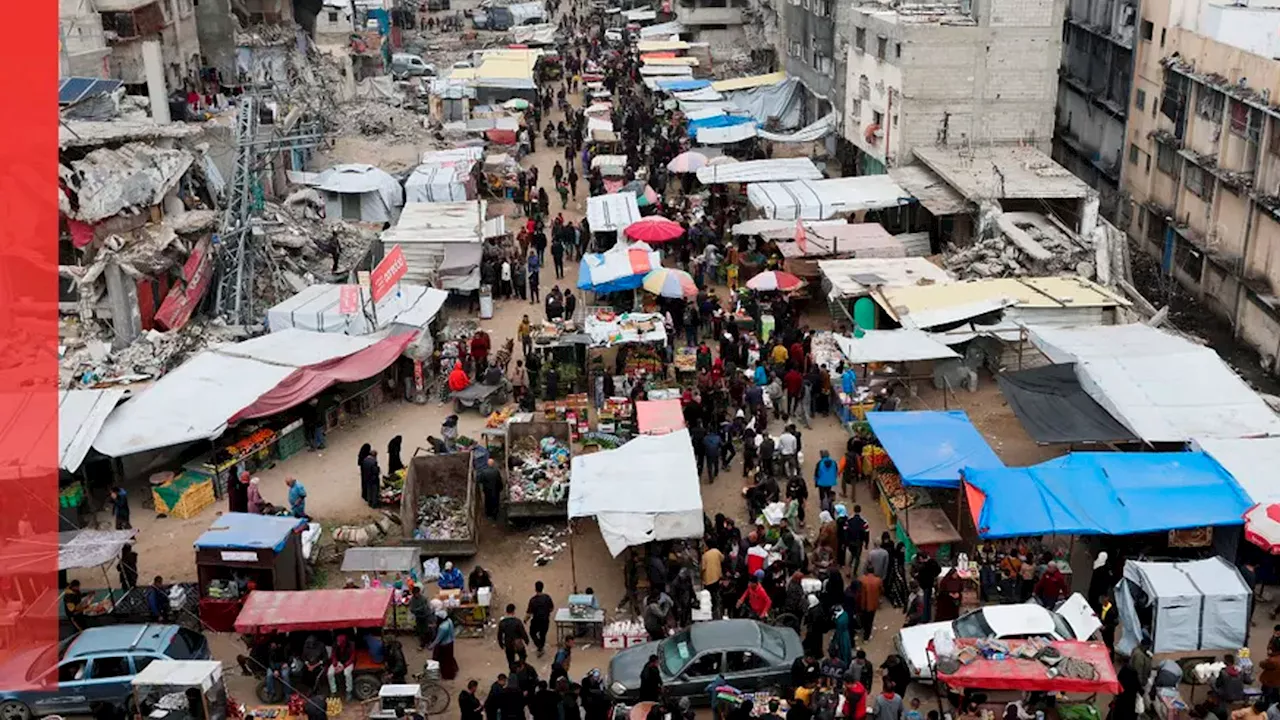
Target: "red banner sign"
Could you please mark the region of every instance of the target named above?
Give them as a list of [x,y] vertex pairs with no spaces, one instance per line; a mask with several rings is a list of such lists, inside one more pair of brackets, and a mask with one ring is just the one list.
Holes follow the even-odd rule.
[[339,312],[345,315],[349,315],[357,313],[359,308],[361,288],[357,285],[340,285],[339,306]]
[[388,294],[391,290],[405,275],[407,271],[407,264],[400,246],[396,245],[392,247],[385,257],[375,268],[370,279],[372,300],[376,303]]
[[178,330],[186,324],[210,285],[214,270],[209,239],[203,239],[197,243],[184,265],[182,273],[182,282],[175,284],[155,314],[154,321],[155,326],[162,331]]

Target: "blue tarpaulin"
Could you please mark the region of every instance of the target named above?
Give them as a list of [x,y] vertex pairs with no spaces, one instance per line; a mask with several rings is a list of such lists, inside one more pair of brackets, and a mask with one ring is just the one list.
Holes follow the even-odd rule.
[[214,520],[210,527],[195,541],[196,549],[242,549],[246,550],[271,549],[276,552],[283,550],[290,535],[296,530],[305,526],[307,521],[294,517],[257,515],[245,513],[227,513]]
[[872,430],[899,472],[904,485],[956,488],[960,483],[960,470],[965,467],[986,468],[1004,468],[1003,464],[963,411],[904,411],[900,412],[869,412],[866,416]]
[[592,282],[591,264],[585,256],[580,262],[578,289],[587,290],[602,294],[636,289],[642,286],[644,278],[647,272],[614,279],[596,284]]
[[717,115],[690,121],[687,124],[688,133],[690,137],[695,137],[699,129],[731,127],[746,124],[755,124],[755,119],[749,116],[723,114],[725,115]]
[[970,505],[980,536],[990,538],[1017,537],[1051,534],[1092,534],[1125,535],[1217,525],[1239,525],[1252,502],[1231,475],[1202,451],[1170,453],[1074,453],[1028,468],[990,469],[964,468],[964,481],[982,494],[975,503],[971,494]]
[[675,80],[661,80],[657,81],[657,86],[661,89],[670,92],[682,92],[696,90],[710,87],[711,83],[707,80],[697,79],[679,79]]

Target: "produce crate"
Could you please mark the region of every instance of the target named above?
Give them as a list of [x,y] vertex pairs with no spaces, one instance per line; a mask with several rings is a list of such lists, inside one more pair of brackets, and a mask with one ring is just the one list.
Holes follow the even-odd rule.
[[194,517],[215,502],[213,483],[211,479],[185,472],[172,481],[153,489],[153,500],[156,512],[182,519]]
[[304,450],[308,446],[303,425],[300,421],[290,425],[283,430],[277,443],[277,455],[282,461]]

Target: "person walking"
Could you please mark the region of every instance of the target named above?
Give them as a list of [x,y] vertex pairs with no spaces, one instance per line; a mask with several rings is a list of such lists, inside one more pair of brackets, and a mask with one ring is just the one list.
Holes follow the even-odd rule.
[[435,637],[427,648],[432,652],[432,659],[438,663],[442,679],[447,681],[454,679],[457,675],[459,667],[454,654],[454,645],[456,634],[453,621],[445,609],[436,610],[436,615],[438,622]]
[[528,602],[526,613],[530,637],[535,645],[536,652],[539,657],[543,655],[551,618],[555,611],[555,604],[551,597],[544,592],[544,583],[540,580],[535,582],[535,593]]
[[541,300],[539,290],[539,272],[541,267],[541,263],[537,254],[531,251],[528,259],[527,272],[529,296],[530,304],[540,304]]
[[720,471],[721,461],[721,453],[723,440],[717,427],[713,423],[708,429],[703,439],[706,466],[709,483],[713,485]]
[[[112,501],[112,507],[116,530],[124,530],[131,529],[130,515],[131,515],[127,492],[118,486],[112,486],[110,493],[110,497]],[[246,497],[245,506],[245,510],[247,510],[247,486],[245,492]]]
[[829,452],[823,448],[820,452],[820,458],[815,467],[814,476],[814,483],[818,491],[819,507],[828,512],[833,512],[835,489],[838,482],[839,474],[838,464],[830,456]]
[[516,605],[510,602],[505,609],[505,615],[499,623],[497,630],[497,640],[499,645],[504,651],[509,667],[514,668],[517,660],[524,662],[527,657],[526,647],[529,640],[529,635],[523,622],[516,615]]
[[290,509],[290,514],[296,518],[308,518],[305,505],[307,494],[305,487],[295,477],[287,477],[285,483],[288,489],[287,501]]
[[377,459],[377,451],[371,449],[361,462],[361,478],[362,496],[369,507],[376,509],[380,504],[379,489],[381,474]]
[[856,604],[858,615],[858,623],[862,630],[864,642],[871,640],[875,618],[881,599],[883,587],[883,580],[868,569],[860,578]]
[[557,280],[564,278],[564,259],[565,249],[562,233],[557,233],[553,238],[550,249],[552,254],[555,276]]
[[[500,509],[500,500],[503,483],[500,471],[497,467],[494,459],[490,457],[483,468],[477,473],[475,479],[482,492],[486,517],[492,520],[498,520]],[[518,366],[517,371],[524,370]]]

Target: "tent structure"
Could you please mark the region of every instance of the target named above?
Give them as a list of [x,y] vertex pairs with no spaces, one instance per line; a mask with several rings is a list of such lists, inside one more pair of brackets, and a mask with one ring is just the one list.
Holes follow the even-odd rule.
[[303,403],[337,382],[351,382],[373,377],[391,365],[417,333],[390,334],[386,331],[361,337],[287,329],[235,344],[206,349],[175,369],[110,414],[93,445],[100,452],[112,458],[218,437],[235,421],[269,415]]
[[58,420],[59,468],[73,473],[79,469],[107,419],[127,393],[122,387],[93,390],[64,390],[59,392]]
[[1085,392],[1081,386],[1073,364],[1058,364],[1014,372],[1004,372],[997,376],[997,381],[1004,396],[1027,432],[1037,443],[1129,442],[1139,439]]
[[476,199],[476,190],[471,171],[475,161],[461,161],[454,163],[445,164],[435,163],[425,163],[416,168],[405,182],[405,198],[407,202],[454,202]]
[[342,285],[318,284],[309,287],[266,311],[268,328],[274,333],[290,328],[326,333],[338,333],[354,336],[364,335],[394,326],[424,330],[439,312],[448,296],[448,292],[418,285],[403,284],[383,298],[376,306],[376,327],[368,313],[368,294],[364,296],[366,307],[355,312],[343,313],[341,309]]
[[342,164],[321,172],[314,187],[324,195],[326,217],[372,223],[391,222],[404,202],[404,192],[398,181],[388,173],[374,166],[365,164]]
[[680,400],[672,399],[670,400],[656,400],[640,401],[635,404],[636,426],[639,433],[650,435],[658,435],[685,429],[686,425]]
[[1252,503],[1261,504],[1280,502],[1280,484],[1276,477],[1276,468],[1280,468],[1280,437],[1264,437],[1266,438],[1214,439],[1206,438],[1197,440],[1193,445],[1209,455],[1231,475],[1249,497]]
[[1080,384],[1089,395],[1132,432],[1146,442],[1187,442],[1197,438],[1235,438],[1251,436],[1280,435],[1280,417],[1210,349],[1144,324],[1070,328],[1030,327],[1032,341],[1053,363],[1074,363]]
[[1237,569],[1221,557],[1216,557],[1188,562],[1126,562],[1121,582],[1115,588],[1116,605],[1120,615],[1121,632],[1116,642],[1116,652],[1127,657],[1145,639],[1152,641],[1152,653],[1169,653],[1199,651],[1220,651],[1233,652],[1247,645],[1253,589],[1244,582]]
[[963,411],[897,411],[893,412],[870,412],[865,415],[872,430],[899,472],[904,485],[952,488],[959,487],[961,468],[1003,468],[1004,465]]
[[903,205],[912,198],[887,175],[868,175],[864,176],[808,181],[754,183],[748,186],[747,198],[753,209],[762,217],[776,219],[826,219],[859,211],[883,209]]
[[867,330],[862,337],[856,338],[837,334],[833,336],[842,353],[849,362],[859,364],[882,362],[901,362],[944,359],[960,357],[955,351],[919,330],[898,329],[894,330]]
[[569,518],[595,517],[610,553],[615,557],[628,547],[653,541],[700,537],[703,531],[703,510],[696,463],[688,430],[682,429],[665,435],[643,435],[614,450],[576,456],[572,459],[568,509]]
[[1210,526],[1239,525],[1251,502],[1232,477],[1205,453],[1183,452],[1175,453],[1075,453],[1027,468],[964,468],[963,476],[971,513],[981,538],[1023,537],[1050,534],[1089,534],[1126,535]]
[[585,254],[580,261],[578,288],[603,293],[631,290],[641,287],[647,273],[661,266],[661,256],[659,251],[653,250],[644,242],[617,244],[604,253]]
[[406,282],[427,286],[437,286],[445,290],[467,292],[478,290],[480,283],[480,269],[487,219],[487,201],[411,202],[406,204],[394,227],[382,233],[383,246],[400,245],[407,264]]
[[594,196],[588,198],[587,215],[590,226],[593,233],[617,232],[619,240],[623,237],[622,232],[632,223],[640,219],[640,213],[637,198],[634,192],[627,191]]
[[777,158],[706,166],[697,170],[698,181],[704,184],[717,184],[771,181],[776,182],[806,180],[820,180],[823,174],[809,158]]

